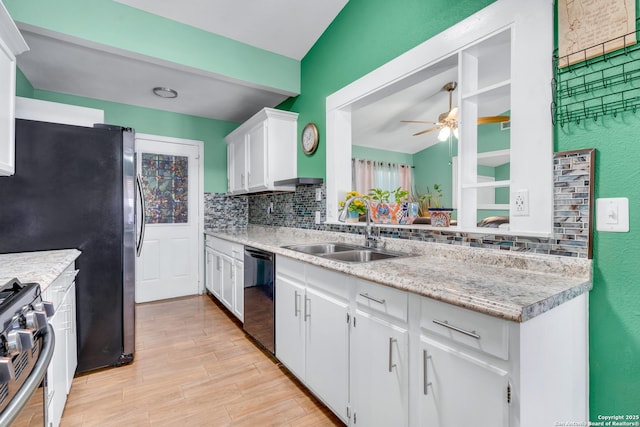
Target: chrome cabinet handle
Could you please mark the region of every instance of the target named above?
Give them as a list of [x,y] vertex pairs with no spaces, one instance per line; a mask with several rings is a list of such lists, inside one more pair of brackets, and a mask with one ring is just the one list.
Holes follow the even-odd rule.
[[308,304],[310,301],[310,299],[306,296],[305,295],[304,304],[304,312],[305,310],[304,317],[305,322],[307,318],[310,318],[310,309]]
[[247,184],[250,185],[251,185],[251,172],[249,172],[251,171],[247,172]]
[[371,296],[367,293],[360,293],[359,295],[367,299],[375,302],[381,304],[385,304],[386,300],[384,299],[379,299]]
[[397,366],[393,362],[393,344],[398,340],[390,336],[389,341],[389,348],[388,365],[388,369],[391,374],[393,368]]
[[450,324],[449,325],[448,321],[433,320],[433,323],[450,329],[476,339],[480,339],[481,337],[477,334],[475,330],[471,331],[466,330]]
[[423,393],[425,396],[428,395],[428,387],[432,385],[428,380],[428,359],[432,358],[428,354],[427,349],[423,350]]
[[221,268],[220,261],[220,256],[216,256],[216,267],[219,272]]
[[294,317],[298,317],[299,312],[300,314],[299,303],[298,303],[300,295],[297,290],[295,291],[294,292]]
[[241,175],[241,186],[244,187],[245,183],[245,176],[243,172]]

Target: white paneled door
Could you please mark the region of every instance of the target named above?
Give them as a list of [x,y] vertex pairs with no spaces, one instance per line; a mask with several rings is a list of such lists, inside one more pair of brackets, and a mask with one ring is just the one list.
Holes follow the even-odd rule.
[[200,198],[201,188],[199,156],[201,142],[157,137],[142,137],[136,136],[136,156],[137,170],[143,191],[144,207],[138,206],[138,212],[143,212],[145,224],[144,237],[141,253],[136,262],[136,302],[146,302],[200,293],[199,278],[199,262]]

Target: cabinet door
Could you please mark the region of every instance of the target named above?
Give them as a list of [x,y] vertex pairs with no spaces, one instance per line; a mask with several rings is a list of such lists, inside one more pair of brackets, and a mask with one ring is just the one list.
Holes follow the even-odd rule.
[[209,291],[213,293],[213,274],[217,271],[216,267],[215,258],[213,250],[207,247],[205,250],[205,288]]
[[47,406],[48,404],[48,420],[54,426],[59,425],[66,401],[66,371],[67,345],[66,341],[65,324],[66,315],[64,307],[64,301],[61,302],[56,312],[49,321],[53,327],[56,341],[53,354],[47,371],[48,391]]
[[306,384],[316,395],[346,422],[347,418],[348,390],[348,351],[349,347],[348,336],[349,331],[348,314],[348,304],[317,291],[311,288],[307,288],[303,310],[306,315]]
[[14,123],[15,109],[15,69],[16,65],[15,58],[13,54],[0,38],[0,176],[13,175],[15,170],[15,157],[14,152],[15,141],[14,134],[15,128]]
[[234,262],[234,292],[233,313],[242,321],[244,320],[243,316],[244,310],[244,263],[236,260]]
[[263,122],[251,129],[248,133],[248,156],[249,160],[248,165],[248,191],[264,189],[268,187],[268,167],[267,132],[267,124]]
[[351,337],[351,399],[353,411],[353,424],[360,426],[408,426],[408,330],[364,312],[357,310]]
[[77,366],[77,347],[76,316],[76,286],[74,281],[69,287],[64,302],[67,308],[65,312],[66,314],[66,342],[67,346],[66,357],[66,393],[69,393],[73,380]]
[[297,377],[304,382],[305,376],[305,334],[304,307],[305,289],[304,285],[278,275],[276,279],[275,305],[276,357]]
[[420,425],[447,427],[473,424],[478,427],[506,427],[509,423],[508,418],[509,414],[507,401],[508,373],[503,370],[475,357],[421,335],[420,344],[420,362],[421,368],[420,393]]
[[233,310],[234,285],[235,277],[235,272],[233,263],[233,259],[225,255],[220,254],[221,262],[220,261],[221,269],[221,289],[220,300],[229,310]]
[[228,150],[233,150],[232,156],[233,160],[232,167],[232,178],[230,179],[231,191],[237,193],[245,192],[247,187],[246,176],[246,143],[244,137],[240,137],[231,144],[228,148]]

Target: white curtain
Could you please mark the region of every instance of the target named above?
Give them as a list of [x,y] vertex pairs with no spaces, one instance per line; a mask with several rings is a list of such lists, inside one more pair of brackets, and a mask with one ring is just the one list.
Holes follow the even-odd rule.
[[393,191],[399,187],[406,190],[410,191],[412,182],[412,167],[408,165],[359,159],[352,159],[352,177],[353,189],[363,194],[368,194],[371,188],[379,188],[383,190]]

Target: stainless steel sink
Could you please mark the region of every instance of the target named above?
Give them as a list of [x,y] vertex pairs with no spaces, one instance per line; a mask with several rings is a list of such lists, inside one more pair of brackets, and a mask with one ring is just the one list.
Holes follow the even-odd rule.
[[338,252],[357,250],[360,246],[346,244],[342,243],[319,243],[317,244],[304,244],[284,246],[282,247],[284,248],[313,255],[319,255],[332,254]]
[[361,263],[400,257],[408,255],[372,249],[360,249],[358,250],[354,250],[334,253],[325,255],[322,257],[338,261],[353,263]]
[[284,248],[337,261],[352,263],[363,263],[372,261],[388,259],[400,257],[410,256],[406,254],[388,251],[372,248],[367,248],[363,246],[331,242],[333,243],[325,243],[303,244],[283,246]]

